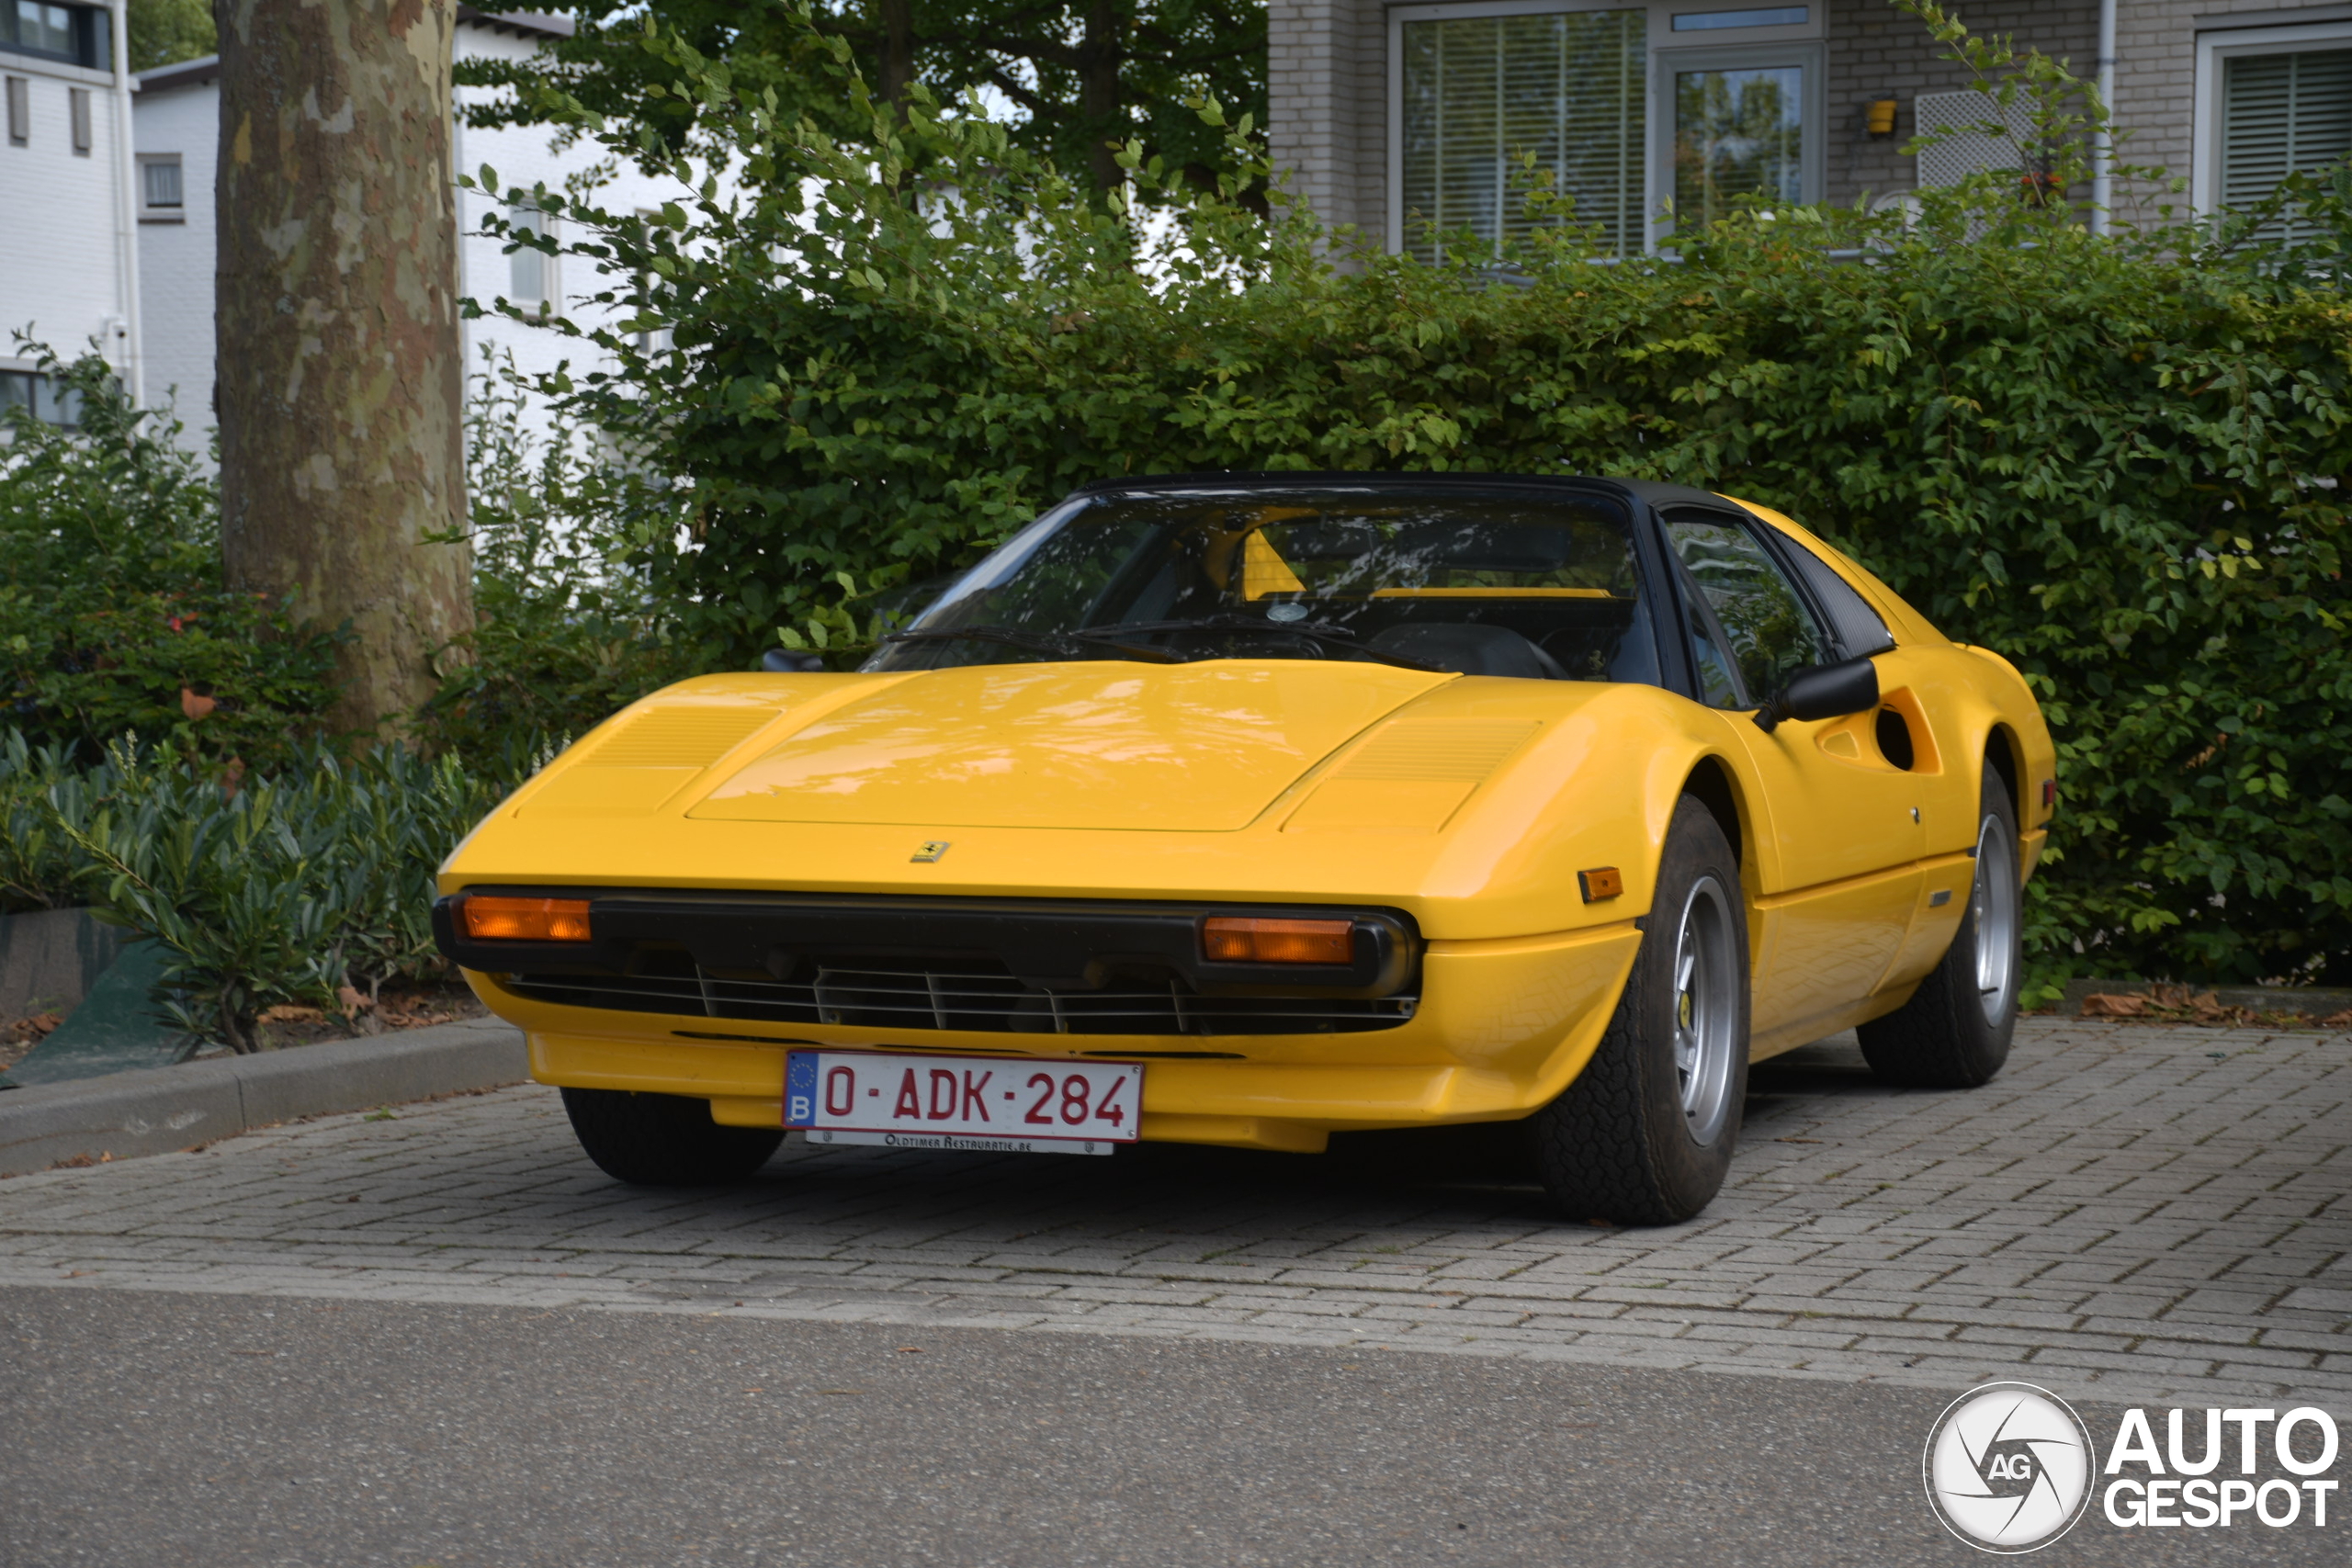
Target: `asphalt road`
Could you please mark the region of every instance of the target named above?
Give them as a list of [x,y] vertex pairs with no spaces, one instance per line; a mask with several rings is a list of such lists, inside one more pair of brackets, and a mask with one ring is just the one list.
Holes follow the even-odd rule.
[[[9,1564],[470,1565],[1321,1563],[1909,1564],[1984,1561],[1937,1526],[1920,1496],[1919,1448],[1947,1393],[1852,1382],[1296,1346],[420,1303],[18,1288],[0,1290],[0,1561]],[[2037,1563],[2342,1562],[2337,1529],[2118,1530],[2093,1515]],[[2085,1405],[2093,1432],[2113,1431],[2114,1410]]]

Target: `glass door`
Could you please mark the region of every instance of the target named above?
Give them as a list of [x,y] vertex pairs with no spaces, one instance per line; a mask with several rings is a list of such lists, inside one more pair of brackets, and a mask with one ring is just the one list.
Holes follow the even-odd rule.
[[1658,189],[1671,197],[1671,209],[1659,214],[1655,239],[1668,245],[1675,229],[1704,227],[1736,211],[1744,197],[1769,204],[1800,204],[1820,199],[1822,186],[1822,64],[1817,48],[1724,51],[1660,51],[1657,60],[1654,132]]

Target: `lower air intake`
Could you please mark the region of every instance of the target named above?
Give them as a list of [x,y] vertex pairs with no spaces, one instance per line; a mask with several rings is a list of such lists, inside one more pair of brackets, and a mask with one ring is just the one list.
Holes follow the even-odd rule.
[[1026,986],[1000,964],[965,958],[948,968],[889,958],[806,960],[781,982],[763,972],[718,972],[699,969],[684,953],[646,953],[631,973],[515,973],[503,976],[504,987],[522,997],[560,1005],[615,1010],[793,1024],[833,1024],[922,1031],[1101,1035],[1257,1035],[1362,1032],[1396,1027],[1413,1017],[1418,998],[1408,994],[1364,999],[1324,997],[1204,996],[1177,978],[1145,975],[1116,976],[1102,989],[1045,990]]

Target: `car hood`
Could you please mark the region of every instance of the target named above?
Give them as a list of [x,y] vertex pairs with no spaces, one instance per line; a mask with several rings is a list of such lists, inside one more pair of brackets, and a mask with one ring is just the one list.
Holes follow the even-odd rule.
[[1121,661],[971,667],[921,673],[831,709],[732,771],[687,811],[695,818],[806,823],[1228,831],[1245,827],[1318,762],[1385,716],[1454,677],[1362,662],[1215,660],[1171,667]]

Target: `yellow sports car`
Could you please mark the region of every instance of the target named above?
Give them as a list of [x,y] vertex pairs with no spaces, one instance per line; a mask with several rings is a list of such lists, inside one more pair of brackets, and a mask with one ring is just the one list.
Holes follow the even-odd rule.
[[1877,1073],[1905,1085],[1974,1086],[2002,1066],[2017,1012],[2020,897],[2055,804],[2052,744],[2024,680],[1998,654],[1950,642],[1878,581],[1782,515],[1701,491],[1625,480],[1478,476],[1214,475],[1127,479],[1085,487],[978,564],[856,673],[773,671],[689,680],[623,710],[514,794],[442,868],[438,939],[492,1010],[527,1031],[535,1076],[559,1087],[587,1154],[623,1181],[687,1184],[749,1175],[793,1128],[815,1143],[1104,1155],[1139,1138],[1315,1153],[1340,1131],[1515,1122],[1552,1196],[1570,1216],[1669,1224],[1700,1212],[1722,1183],[1737,1135],[1748,1063],[1854,1026]]

